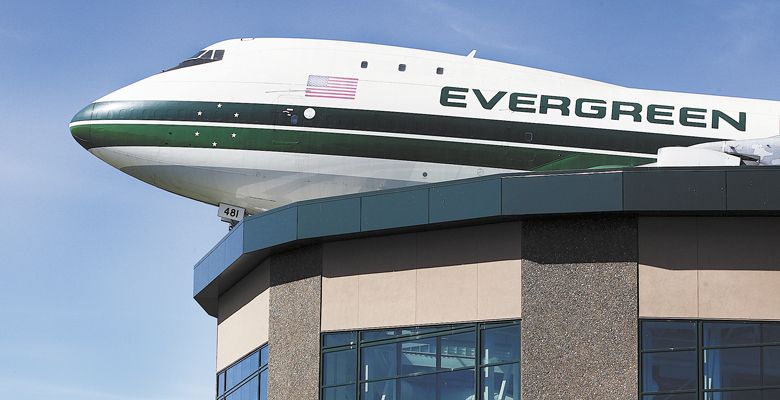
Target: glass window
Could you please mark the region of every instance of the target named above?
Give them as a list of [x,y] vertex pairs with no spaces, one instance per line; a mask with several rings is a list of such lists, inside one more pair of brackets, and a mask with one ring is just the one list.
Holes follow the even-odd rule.
[[228,400],[258,400],[258,377],[256,376],[248,381],[237,389],[231,393],[225,398]]
[[642,334],[641,338],[643,350],[685,348],[695,348],[697,344],[697,324],[693,321],[652,321],[652,322],[642,322]]
[[214,56],[213,59],[216,60],[222,60],[225,52],[225,50],[217,50],[214,52]]
[[644,353],[642,359],[642,391],[647,392],[656,392],[676,390],[696,389],[697,383],[697,357],[695,351],[678,351],[672,352]]
[[393,329],[388,330],[374,330],[364,331],[360,333],[362,342],[370,341],[374,341],[387,339],[395,337],[399,335],[401,331]]
[[266,369],[261,372],[259,376],[260,376],[259,383],[259,396],[261,400],[267,400],[268,396],[268,370]]
[[324,388],[322,391],[322,400],[355,400],[356,393],[356,389],[354,385],[352,385]]
[[337,385],[351,383],[355,382],[356,368],[356,349],[351,349],[340,351],[323,353],[323,364],[322,373],[324,385]]
[[482,364],[487,364],[519,360],[520,354],[520,325],[511,325],[503,327],[486,329],[482,331],[482,343],[481,356]]
[[339,346],[356,344],[356,335],[354,331],[349,332],[344,332],[328,333],[323,335],[323,347],[327,348],[330,347],[337,347]]
[[231,367],[226,372],[226,390],[229,390],[237,384],[259,369],[259,357],[257,352],[255,352],[250,355]]
[[436,72],[437,75],[443,75],[444,71],[444,68],[442,67],[437,67]]
[[415,340],[401,343],[400,371],[400,375],[408,375],[429,372],[435,372],[437,368],[437,346],[435,338]]
[[642,400],[697,400],[697,393],[679,393],[677,394],[671,394],[649,395],[642,396]]
[[429,400],[436,399],[436,382],[437,374],[428,374],[423,376],[408,377],[399,379],[399,388],[400,394],[399,398],[403,400]]
[[440,344],[440,368],[445,370],[448,369],[456,369],[475,366],[476,350],[476,334],[474,331],[458,334],[445,336],[441,337]]
[[199,57],[197,58],[204,59],[212,59],[213,55],[213,50],[209,50],[207,51]]
[[[438,399],[447,400],[469,400],[475,398],[474,388],[475,376],[475,369],[461,370],[437,374],[437,387],[439,395]],[[503,399],[510,400],[519,399],[519,397],[512,397],[510,396]],[[493,399],[502,399],[499,397],[493,397]]]
[[780,386],[780,346],[771,346],[763,348],[763,384],[765,386]]
[[265,346],[260,349],[260,365],[261,367],[266,365],[268,364],[269,350],[268,352],[269,346]]
[[[484,383],[485,393],[492,393],[490,400],[519,400],[520,381],[519,364],[520,328],[518,322],[482,324],[478,323],[396,328],[347,333],[337,337],[327,333],[322,336],[323,347],[327,344],[342,345],[350,338],[359,338],[355,346],[361,350],[356,356],[359,368],[330,360],[337,355],[355,350],[327,350],[322,353],[323,364],[321,393],[324,400],[334,399],[351,400],[355,398],[353,389],[357,389],[358,399],[395,400],[473,400],[480,397],[475,393]],[[495,349],[495,357],[488,357],[499,364],[476,369],[482,348]],[[340,368],[344,371],[341,375],[356,375],[360,378],[334,378]],[[478,337],[490,342],[484,346],[480,344]],[[357,386],[349,384],[357,379]]]
[[220,396],[224,394],[225,388],[225,376],[224,372],[217,375],[217,395]]
[[387,380],[385,381],[379,381],[366,383],[362,384],[363,387],[361,391],[360,400],[396,400],[396,380]]
[[780,343],[780,323],[763,323],[762,326],[762,343]]
[[704,346],[727,346],[732,345],[755,344],[760,342],[760,325],[756,323],[726,323],[719,322],[715,323],[703,323],[704,333]]
[[398,70],[402,72],[406,70],[406,64],[399,64],[398,69]]
[[703,395],[705,400],[762,400],[762,392],[759,390],[753,390],[751,391],[735,391],[713,392],[707,392]]
[[704,351],[704,389],[710,389],[731,388],[761,386],[760,357],[761,357],[760,348],[756,347],[748,348],[714,349]]
[[482,399],[520,399],[520,375],[518,363],[512,363],[503,365],[486,367],[482,368]]
[[374,380],[397,376],[397,364],[398,354],[397,350],[398,346],[395,342],[391,344],[366,347],[362,349],[361,379],[366,380]]
[[361,64],[361,68],[365,69],[366,68],[368,67],[368,62],[366,61],[362,61]]

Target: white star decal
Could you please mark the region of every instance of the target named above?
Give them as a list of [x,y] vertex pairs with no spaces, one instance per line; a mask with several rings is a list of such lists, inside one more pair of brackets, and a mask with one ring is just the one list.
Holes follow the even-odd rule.
[[217,146],[217,143],[216,142],[212,142],[212,146],[215,147]]
[[197,114],[199,116],[203,115],[202,114],[202,111],[198,111]]
[[200,135],[200,132],[196,131],[195,134],[196,137]]
[[237,136],[236,133],[232,133],[231,136],[233,138],[235,138]]
[[217,108],[221,108],[222,106],[222,105],[220,102],[217,106]]
[[234,113],[234,117],[237,118],[239,117],[239,113],[235,112],[237,113]]

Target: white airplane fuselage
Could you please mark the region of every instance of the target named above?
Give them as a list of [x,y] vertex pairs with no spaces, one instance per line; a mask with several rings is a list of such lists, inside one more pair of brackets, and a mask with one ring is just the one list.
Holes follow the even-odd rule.
[[258,212],[300,200],[516,171],[533,171],[644,165],[655,161],[658,148],[719,141],[757,139],[780,135],[780,102],[772,101],[633,89],[557,73],[469,57],[372,44],[302,39],[247,39],[218,42],[178,66],[115,91],[84,108],[73,119],[69,128],[78,142],[96,156],[124,172],[160,188],[210,204],[228,203]]

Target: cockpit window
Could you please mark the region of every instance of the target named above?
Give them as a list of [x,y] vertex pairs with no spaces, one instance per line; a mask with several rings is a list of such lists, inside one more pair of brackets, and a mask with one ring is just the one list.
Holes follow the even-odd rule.
[[197,53],[191,57],[183,61],[175,67],[165,70],[164,72],[187,67],[218,61],[223,59],[226,50],[202,50]]

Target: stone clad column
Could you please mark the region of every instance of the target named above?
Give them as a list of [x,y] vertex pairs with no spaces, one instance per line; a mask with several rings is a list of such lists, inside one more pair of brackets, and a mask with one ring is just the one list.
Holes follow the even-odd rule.
[[532,219],[524,221],[522,233],[522,345],[521,368],[523,400],[573,399],[623,400],[637,398],[637,334],[638,306],[637,222],[635,218],[585,218]]
[[270,267],[269,367],[269,400],[319,399],[320,316],[321,304],[322,249],[320,245],[313,245],[272,256]]

